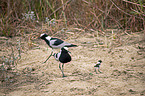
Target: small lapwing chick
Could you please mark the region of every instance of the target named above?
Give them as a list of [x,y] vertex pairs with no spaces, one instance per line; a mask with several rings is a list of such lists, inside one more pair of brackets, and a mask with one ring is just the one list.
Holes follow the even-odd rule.
[[99,60],[95,65],[94,67],[95,69],[96,74],[98,74],[96,70],[98,69],[98,72],[102,73],[101,72],[99,69],[100,69],[100,66],[102,62],[102,60]]
[[56,60],[60,62],[59,65],[60,70],[61,70],[63,78],[64,77],[66,77],[64,74],[63,70],[64,64],[65,63],[67,63],[71,61],[71,55],[70,57],[69,52],[67,48],[68,47],[62,47],[59,53],[54,53],[53,55]]
[[44,33],[40,35],[40,38],[45,41],[48,45],[48,46],[52,48],[52,51],[50,56],[48,57],[44,63],[46,63],[47,60],[52,56],[53,50],[54,49],[59,49],[63,47],[76,47],[78,46],[70,43],[68,43],[62,40],[57,38],[53,38]]

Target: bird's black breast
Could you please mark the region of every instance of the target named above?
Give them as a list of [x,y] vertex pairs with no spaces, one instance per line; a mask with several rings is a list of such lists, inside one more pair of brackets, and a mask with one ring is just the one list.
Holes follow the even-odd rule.
[[60,39],[54,38],[49,39],[52,40],[56,40],[53,45],[59,45],[63,43],[63,42],[65,42]]
[[64,53],[60,55],[59,61],[62,63],[66,63],[71,61],[71,57],[68,53]]

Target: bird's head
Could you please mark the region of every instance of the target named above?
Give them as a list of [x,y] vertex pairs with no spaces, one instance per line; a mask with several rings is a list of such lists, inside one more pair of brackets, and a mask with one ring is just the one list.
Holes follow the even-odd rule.
[[48,35],[44,33],[40,35],[41,40],[42,39],[46,39],[44,38],[48,36]]
[[102,60],[97,61],[101,63],[102,63]]

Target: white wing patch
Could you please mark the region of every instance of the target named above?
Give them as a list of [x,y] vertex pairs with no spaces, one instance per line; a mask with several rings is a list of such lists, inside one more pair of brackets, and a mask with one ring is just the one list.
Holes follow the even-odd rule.
[[49,42],[51,38],[52,37],[48,36],[46,38]]
[[99,62],[97,62],[97,64],[102,64]]
[[61,48],[65,46],[66,45],[65,42],[62,43],[58,45],[53,45],[56,40],[51,40],[50,45],[51,46],[54,48]]
[[[58,62],[59,60],[59,58],[61,54],[61,52],[60,52],[56,54],[55,53],[55,58]],[[57,58],[56,56],[57,54]]]
[[64,47],[65,50],[68,50],[68,47]]

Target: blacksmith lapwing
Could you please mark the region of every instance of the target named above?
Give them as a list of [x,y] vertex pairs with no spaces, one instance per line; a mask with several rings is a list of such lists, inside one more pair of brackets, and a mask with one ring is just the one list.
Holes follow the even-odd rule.
[[47,60],[51,57],[53,53],[53,49],[58,49],[59,47],[59,49],[63,47],[76,47],[78,46],[70,43],[68,43],[62,40],[57,38],[53,38],[44,33],[40,35],[40,38],[44,40],[49,46],[50,48],[51,46],[52,50],[51,54],[46,60],[44,63],[46,63]]
[[66,77],[63,72],[64,63],[67,63],[71,61],[71,55],[70,57],[69,52],[67,48],[68,47],[62,47],[59,53],[54,53],[53,55],[56,60],[60,62],[59,65],[59,67],[62,73],[63,77]]
[[96,70],[97,69],[99,70],[97,71],[101,73],[101,71],[99,69],[102,62],[102,60],[99,60],[95,65],[94,67],[95,69],[96,74],[98,74]]

